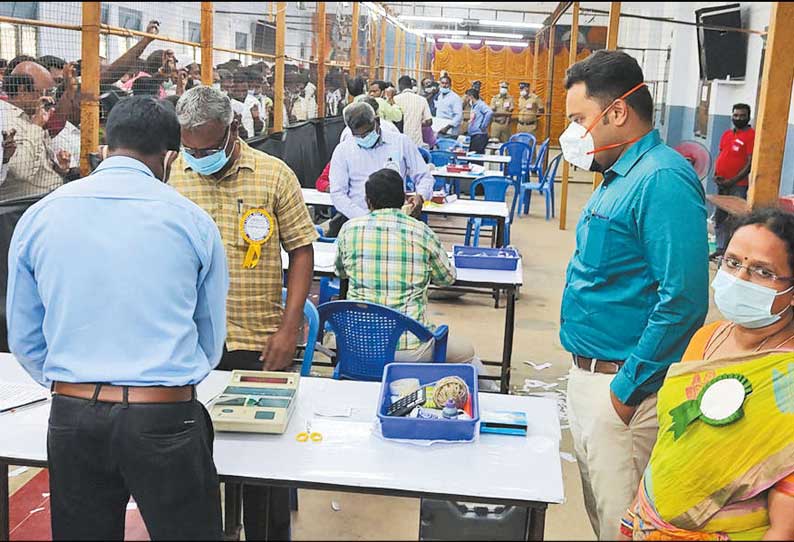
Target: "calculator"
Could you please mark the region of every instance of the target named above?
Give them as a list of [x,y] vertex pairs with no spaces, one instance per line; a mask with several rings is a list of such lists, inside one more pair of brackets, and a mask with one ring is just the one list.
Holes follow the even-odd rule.
[[406,396],[401,398],[394,402],[387,408],[387,416],[404,416],[410,413],[415,407],[422,406],[427,401],[427,394],[426,389],[423,387]]

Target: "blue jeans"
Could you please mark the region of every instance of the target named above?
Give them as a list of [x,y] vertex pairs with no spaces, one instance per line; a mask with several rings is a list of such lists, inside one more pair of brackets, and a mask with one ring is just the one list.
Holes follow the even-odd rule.
[[[731,230],[731,224],[733,217],[728,213],[718,208],[715,213],[715,223],[716,243],[718,251],[725,251],[730,238]],[[748,190],[748,186],[735,186],[725,189],[720,189],[720,195],[725,195],[734,196],[746,199]]]

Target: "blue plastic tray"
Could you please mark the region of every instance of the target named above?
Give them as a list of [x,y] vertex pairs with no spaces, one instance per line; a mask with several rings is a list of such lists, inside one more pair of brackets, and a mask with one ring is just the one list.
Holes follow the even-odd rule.
[[[475,368],[468,364],[434,363],[393,363],[386,365],[383,376],[378,415],[381,425],[383,437],[397,439],[465,441],[472,440],[476,434],[480,418],[479,411],[477,373]],[[404,378],[417,378],[422,386],[431,384],[446,376],[458,376],[467,383],[472,399],[472,420],[429,420],[404,417],[387,416],[386,412],[391,402],[391,396],[389,386],[392,381]]]
[[[456,268],[466,268],[516,271],[520,256],[516,250],[510,247],[502,248],[492,248],[461,246],[454,246],[453,253]],[[507,254],[502,256],[498,254]]]

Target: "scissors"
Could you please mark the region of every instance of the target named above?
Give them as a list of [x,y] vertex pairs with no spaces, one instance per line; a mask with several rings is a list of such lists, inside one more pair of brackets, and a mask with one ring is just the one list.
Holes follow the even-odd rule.
[[299,442],[306,442],[310,440],[313,442],[322,442],[323,438],[322,434],[318,432],[312,432],[310,423],[307,419],[306,424],[306,430],[297,434],[295,439]]

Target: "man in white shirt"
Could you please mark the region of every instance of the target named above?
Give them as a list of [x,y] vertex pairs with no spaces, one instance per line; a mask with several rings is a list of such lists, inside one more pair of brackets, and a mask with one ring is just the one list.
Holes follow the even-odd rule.
[[306,84],[302,95],[298,97],[293,107],[293,114],[297,121],[305,121],[311,119],[317,118],[317,109],[316,88],[314,84],[309,81]]
[[60,151],[68,151],[71,155],[70,168],[75,168],[79,167],[80,152],[81,134],[80,129],[67,120],[64,127],[56,136],[52,138],[52,147],[56,154]]
[[423,142],[422,135],[422,127],[432,125],[432,118],[428,102],[425,98],[418,96],[412,86],[412,80],[408,75],[400,77],[398,81],[398,85],[400,92],[394,99],[395,103],[400,106],[403,112],[403,133],[407,136],[418,146],[422,146]]
[[380,124],[382,121],[369,104],[356,102],[347,106],[343,112],[345,124],[350,128],[353,136],[337,146],[332,156],[329,174],[331,200],[338,211],[348,219],[364,216],[369,213],[364,188],[367,180],[372,173],[386,167],[399,172],[402,178],[411,177],[415,184],[417,194],[409,198],[414,210],[420,209],[424,200],[429,200],[433,192],[434,179],[415,144],[404,135],[383,130]]
[[[2,146],[0,146],[0,185],[4,182],[6,178],[8,169],[8,163],[16,151],[16,144],[15,140],[16,130],[12,129],[8,132],[2,130]],[[0,110],[0,125],[2,125],[2,110]]]
[[249,94],[249,83],[253,75],[243,70],[238,70],[233,76],[229,94],[233,111],[241,116],[241,125],[246,132],[245,139],[254,137],[262,132],[264,125],[261,119],[259,108],[260,104],[253,94]]
[[[380,118],[380,127],[382,131],[396,134],[400,134],[399,129],[391,122]],[[377,115],[379,106],[378,100],[369,97],[362,100],[361,101],[370,105]],[[340,143],[345,141],[353,137],[350,127],[346,126],[340,137]]]

